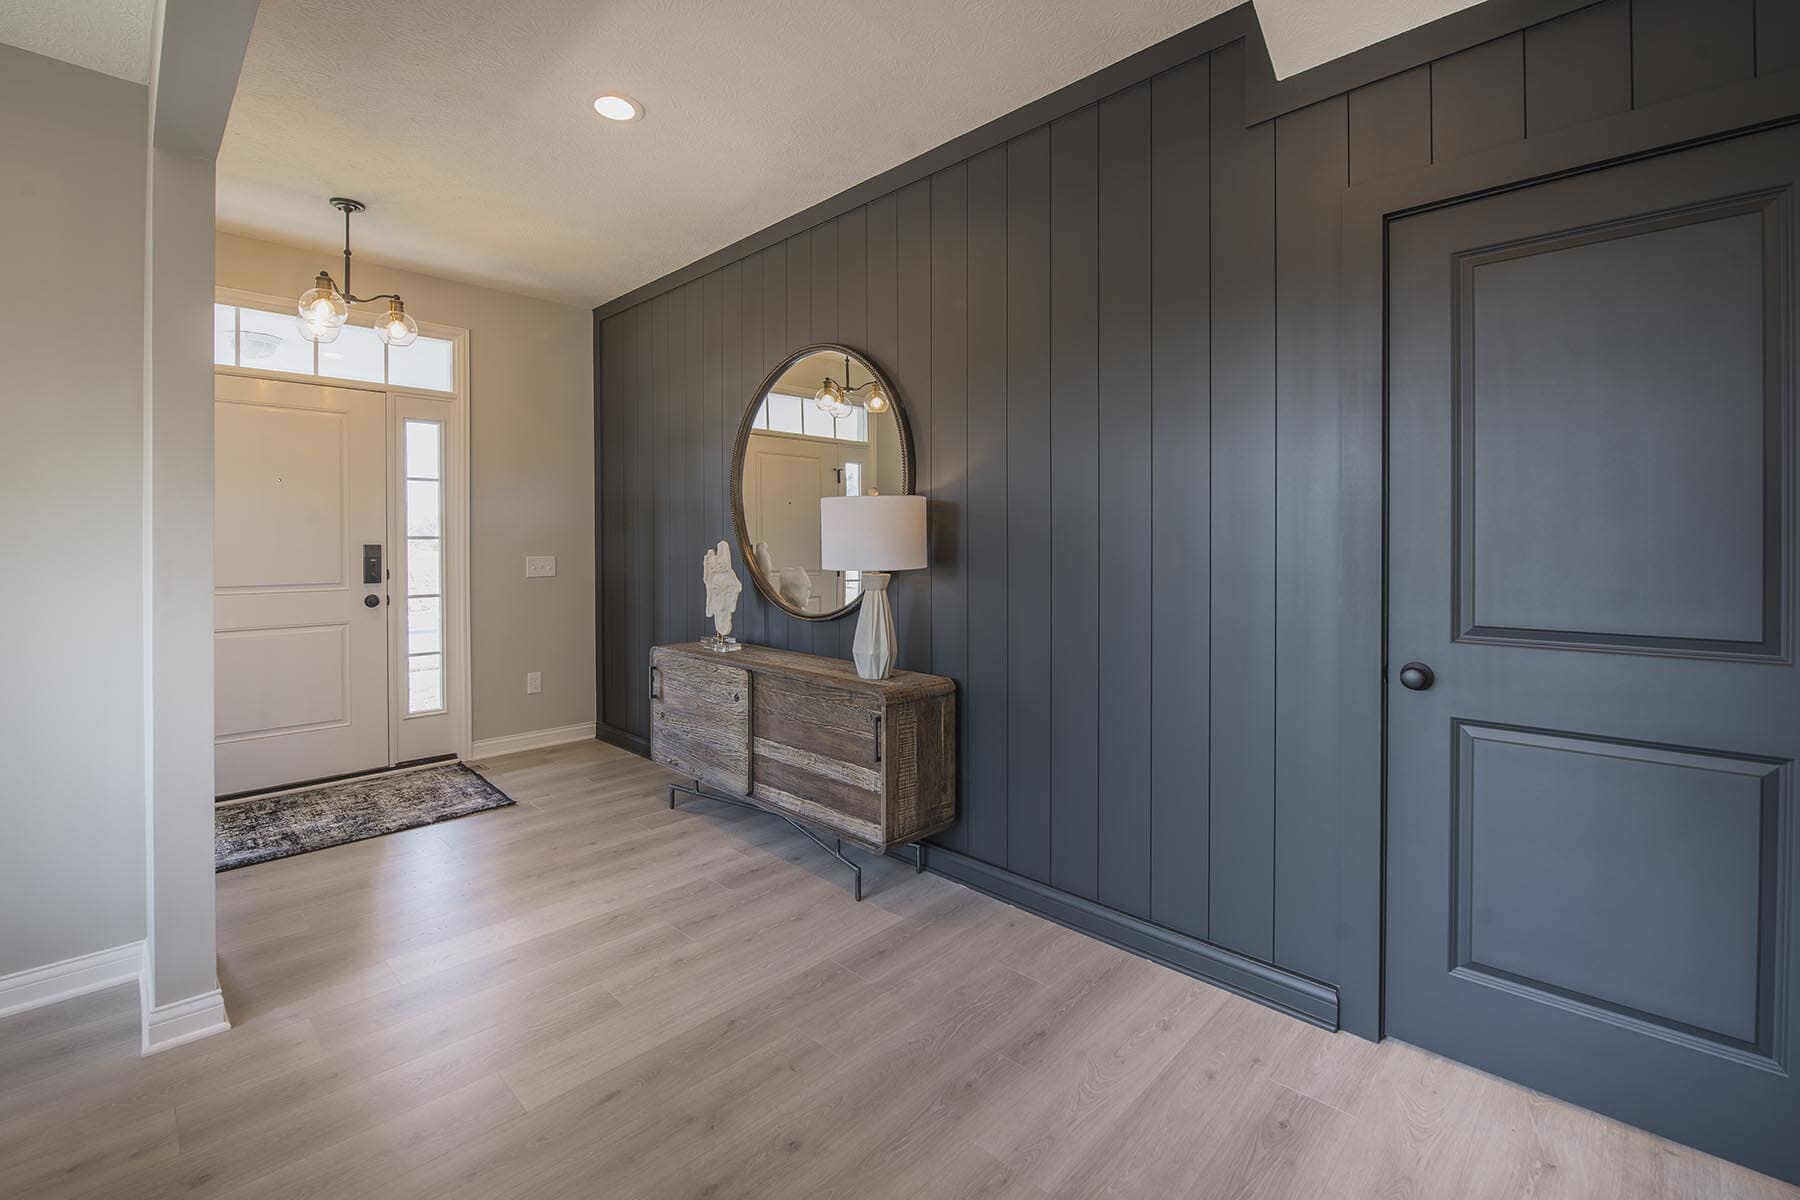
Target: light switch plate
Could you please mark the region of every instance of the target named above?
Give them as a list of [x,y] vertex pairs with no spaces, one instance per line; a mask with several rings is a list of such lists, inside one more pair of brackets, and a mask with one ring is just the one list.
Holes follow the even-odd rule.
[[555,577],[556,573],[556,556],[527,556],[525,560],[525,574],[527,578]]
[[541,691],[541,672],[527,672],[526,679],[526,694],[539,694]]

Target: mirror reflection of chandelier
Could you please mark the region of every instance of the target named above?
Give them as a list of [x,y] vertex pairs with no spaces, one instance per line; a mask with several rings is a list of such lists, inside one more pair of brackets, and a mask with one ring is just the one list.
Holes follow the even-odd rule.
[[386,294],[362,298],[355,297],[350,291],[351,274],[350,217],[366,208],[361,202],[343,197],[332,197],[330,204],[344,213],[343,288],[341,292],[329,272],[320,271],[313,286],[300,296],[297,308],[300,332],[308,341],[326,343],[335,341],[347,321],[350,305],[383,300],[388,302],[388,312],[374,324],[374,331],[383,343],[393,346],[407,346],[419,336],[416,321],[405,313],[403,301],[398,294]]
[[888,399],[874,378],[856,387],[850,387],[850,361],[845,356],[845,379],[842,385],[828,375],[814,396],[817,409],[834,417],[842,417],[850,415],[854,407],[860,405],[873,414],[884,412],[888,407]]

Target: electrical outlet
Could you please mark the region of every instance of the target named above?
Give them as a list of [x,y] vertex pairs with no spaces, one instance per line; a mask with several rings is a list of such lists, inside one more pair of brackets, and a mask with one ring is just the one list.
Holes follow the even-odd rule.
[[556,577],[556,556],[527,556],[525,560],[525,574],[527,578],[533,578]]
[[541,673],[534,671],[526,674],[526,694],[540,694],[542,684]]

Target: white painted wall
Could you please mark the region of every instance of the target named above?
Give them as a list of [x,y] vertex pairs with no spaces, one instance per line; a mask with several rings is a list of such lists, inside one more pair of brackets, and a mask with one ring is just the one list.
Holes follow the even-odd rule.
[[[146,613],[150,713],[144,733],[150,796],[147,818],[149,866],[146,1014],[218,990],[215,955],[212,493],[213,409],[211,347],[213,163],[152,147],[148,165],[148,351],[144,374],[144,426],[146,438],[146,584],[151,602]],[[155,1040],[146,1024],[146,1050]]]
[[0,759],[7,772],[0,799],[0,977],[144,938],[144,806],[141,537],[146,88],[0,44],[0,228],[6,229],[6,287],[0,290],[0,630]]
[[144,634],[147,719],[144,724],[147,936],[142,984],[142,1048],[146,1054],[230,1028],[217,977],[213,857],[213,404],[211,342],[215,161],[259,0],[156,0],[143,175],[146,214],[143,388]]
[[[415,319],[469,329],[471,451],[470,592],[472,729],[477,742],[595,721],[593,325],[591,310],[385,267],[364,257],[379,248],[355,243],[353,286],[358,295],[400,292]],[[298,296],[322,268],[341,274],[340,252],[299,248],[220,233],[216,253],[217,285],[273,296]],[[556,555],[557,577],[525,579],[526,555]],[[341,232],[341,218],[319,197],[320,230],[329,238]],[[542,693],[525,694],[525,673],[542,672]]]

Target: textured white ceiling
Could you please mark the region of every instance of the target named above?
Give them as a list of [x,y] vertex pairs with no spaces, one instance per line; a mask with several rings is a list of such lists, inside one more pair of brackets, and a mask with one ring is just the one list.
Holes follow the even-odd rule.
[[[621,294],[1232,6],[1232,0],[906,0],[778,0],[710,4],[681,0],[417,0],[401,5],[352,0],[263,0],[219,161],[218,222],[234,232],[330,247],[340,235],[340,217],[324,203],[334,193],[363,199],[370,211],[356,218],[355,242],[371,259],[590,305]],[[593,97],[616,89],[644,104],[644,120],[616,125],[592,112]]]
[[149,75],[151,26],[154,0],[3,0],[0,4],[0,42],[138,83],[146,83]]
[[[729,4],[679,0],[469,0],[262,0],[219,162],[218,221],[230,231],[329,250],[339,243],[342,219],[324,203],[333,193],[355,196],[370,206],[356,221],[355,244],[367,259],[590,306],[615,297],[1224,10],[1235,0],[752,0]],[[1310,56],[1389,35],[1395,22],[1428,19],[1469,0],[1258,0],[1304,48],[1277,61],[1311,63]],[[645,105],[645,120],[621,125],[597,118],[590,102],[606,90],[627,93]]]
[[1276,76],[1283,79],[1475,4],[1481,0],[1255,0],[1255,8]]

